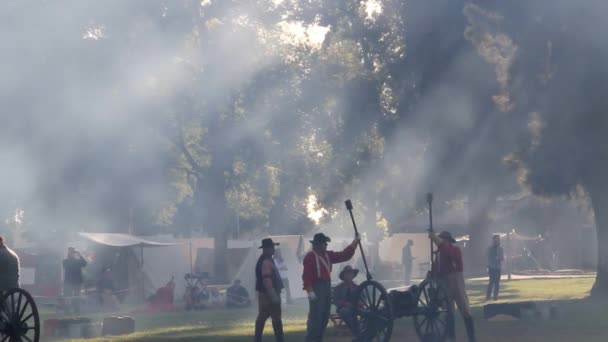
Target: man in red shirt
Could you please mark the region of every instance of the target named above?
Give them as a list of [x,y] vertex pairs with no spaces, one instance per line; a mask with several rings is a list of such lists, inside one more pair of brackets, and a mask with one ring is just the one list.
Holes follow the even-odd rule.
[[454,303],[457,306],[464,320],[469,342],[475,342],[474,324],[469,308],[469,301],[466,293],[463,272],[463,265],[461,249],[453,244],[457,242],[448,231],[444,231],[437,235],[433,231],[429,231],[429,237],[438,248],[438,262],[432,272],[439,276],[439,280],[446,288],[448,299],[448,309],[449,313],[448,324],[448,339],[453,342],[455,338],[454,317]]
[[331,306],[331,276],[332,264],[341,263],[350,260],[354,254],[360,237],[357,235],[353,242],[341,252],[327,251],[327,246],[331,239],[322,233],[317,233],[311,241],[313,247],[311,251],[306,254],[303,261],[303,288],[307,292],[309,300],[309,312],[307,326],[306,342],[321,342],[329,318]]

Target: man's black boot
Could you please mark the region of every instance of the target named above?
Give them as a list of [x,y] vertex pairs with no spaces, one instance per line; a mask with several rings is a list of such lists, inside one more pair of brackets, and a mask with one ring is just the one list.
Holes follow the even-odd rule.
[[255,333],[254,342],[260,342],[262,341],[262,337],[265,324],[265,321],[257,320],[255,322]]
[[284,336],[283,329],[282,320],[278,319],[280,320],[272,320],[273,329],[274,329],[275,340],[278,342],[284,342]]
[[476,342],[475,331],[474,326],[474,322],[472,317],[465,317],[464,320],[465,325],[469,342]]
[[455,338],[455,322],[453,314],[448,314],[447,321],[447,337],[453,341]]

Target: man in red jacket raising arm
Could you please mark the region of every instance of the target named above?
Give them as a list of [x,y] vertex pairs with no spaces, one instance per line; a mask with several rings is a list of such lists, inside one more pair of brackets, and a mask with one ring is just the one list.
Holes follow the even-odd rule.
[[350,260],[354,254],[360,237],[357,235],[353,242],[341,252],[327,251],[327,246],[331,239],[322,233],[317,233],[311,242],[313,246],[312,250],[304,257],[303,264],[303,280],[304,290],[308,293],[309,303],[309,312],[307,326],[306,342],[321,342],[323,339],[323,334],[327,325],[330,313],[331,305],[331,276],[332,264],[341,263]]

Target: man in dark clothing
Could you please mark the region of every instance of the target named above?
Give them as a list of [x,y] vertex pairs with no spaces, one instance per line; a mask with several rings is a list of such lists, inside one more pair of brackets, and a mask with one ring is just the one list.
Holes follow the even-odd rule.
[[411,277],[413,261],[412,253],[411,248],[414,245],[413,240],[409,239],[408,240],[402,251],[402,265],[404,268],[404,275],[405,285],[409,285],[411,282]]
[[303,263],[303,288],[307,292],[309,300],[309,311],[307,323],[307,327],[306,342],[321,342],[328,322],[331,308],[331,276],[332,264],[340,263],[350,260],[354,254],[360,237],[357,235],[351,244],[341,252],[327,251],[327,246],[331,239],[322,233],[317,233],[311,241],[313,248],[304,258]]
[[500,235],[493,235],[493,241],[492,246],[489,247],[487,252],[488,264],[487,263],[489,278],[489,282],[486,296],[486,300],[490,300],[492,293],[492,289],[494,293],[493,299],[498,300],[500,277],[501,279],[501,266],[504,259],[504,253],[502,248],[500,245]]
[[343,281],[333,289],[333,302],[336,307],[336,312],[346,324],[355,338],[359,338],[360,333],[357,319],[356,318],[356,307],[358,299],[356,296],[358,288],[358,285],[353,280],[358,274],[359,270],[355,269],[350,266],[345,266],[338,277]]
[[284,342],[284,336],[281,315],[281,298],[280,296],[283,286],[279,272],[274,262],[273,257],[275,251],[275,247],[280,243],[274,243],[272,239],[268,238],[262,240],[262,244],[259,248],[263,249],[263,252],[256,264],[255,270],[256,280],[256,290],[258,293],[258,314],[255,324],[255,333],[254,342],[262,342],[262,336],[266,320],[271,317],[274,331],[274,335],[277,342]]
[[0,291],[3,291],[14,288],[19,288],[19,284],[20,266],[19,259],[16,253],[5,245],[2,237],[0,237]]
[[232,286],[226,290],[226,306],[230,308],[239,308],[250,307],[251,303],[247,289],[241,285],[241,281],[239,279],[235,279]]
[[97,282],[97,289],[102,309],[111,311],[118,309],[118,301],[115,295],[115,290],[116,290],[111,268],[104,268],[100,278]]
[[73,247],[69,247],[67,258],[63,260],[64,278],[64,289],[63,293],[64,297],[71,298],[73,307],[75,312],[79,312],[79,304],[82,286],[84,279],[82,270],[87,264],[86,259],[77,251]]
[[460,248],[455,245],[456,241],[449,232],[443,231],[438,236],[435,232],[429,231],[429,237],[438,249],[438,261],[434,266],[433,272],[444,286],[447,292],[448,302],[448,308],[447,337],[449,341],[455,341],[454,303],[462,315],[467,333],[469,342],[476,342],[473,318],[470,312],[469,301],[466,292],[463,274],[463,267],[462,254]]

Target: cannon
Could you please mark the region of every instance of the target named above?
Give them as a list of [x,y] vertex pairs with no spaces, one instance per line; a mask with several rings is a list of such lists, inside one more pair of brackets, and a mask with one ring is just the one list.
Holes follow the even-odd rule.
[[40,322],[38,310],[33,297],[25,290],[18,288],[13,288],[0,292],[0,342],[38,342],[40,337]]
[[[440,342],[446,339],[448,331],[448,318],[452,313],[448,311],[448,299],[446,290],[434,275],[432,271],[428,272],[427,276],[420,284],[411,286],[407,291],[392,291],[388,293],[382,284],[374,280],[369,271],[361,243],[359,241],[359,247],[365,267],[367,280],[360,284],[357,291],[356,318],[358,322],[360,337],[363,341],[388,342],[391,338],[395,319],[405,317],[412,317],[416,334],[422,342]],[[350,214],[355,233],[359,234],[357,228],[353,213],[353,207],[350,200],[346,200],[345,204]],[[430,230],[433,231],[432,214],[432,194],[428,193],[427,198],[429,212]],[[434,249],[431,241],[431,270],[433,270],[438,254]]]

